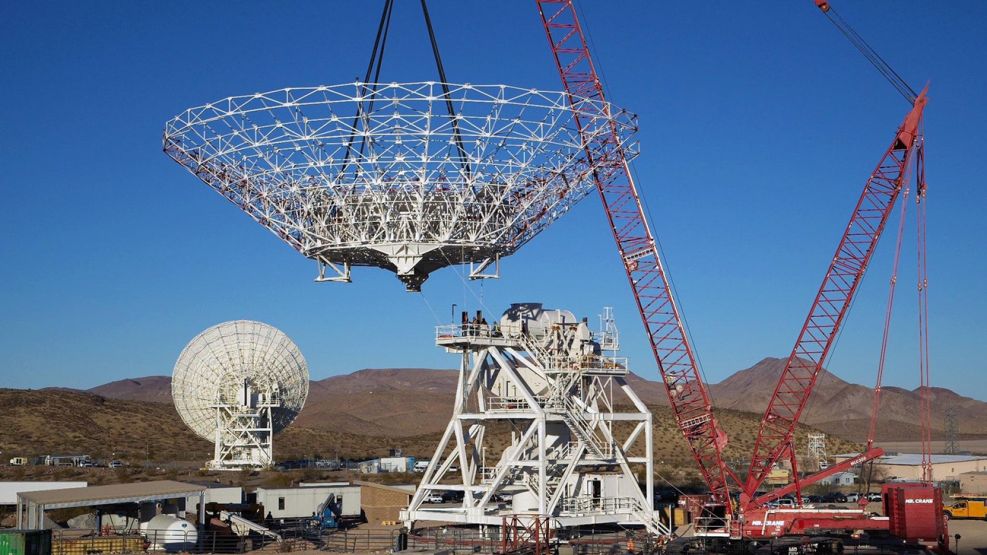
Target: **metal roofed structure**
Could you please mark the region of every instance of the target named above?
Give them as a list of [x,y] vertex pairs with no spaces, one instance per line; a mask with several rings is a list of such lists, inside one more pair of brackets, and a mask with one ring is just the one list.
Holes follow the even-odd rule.
[[[922,454],[904,454],[886,455],[879,458],[877,462],[882,464],[897,465],[923,465]],[[971,462],[981,460],[987,461],[987,456],[965,455],[948,455],[934,454],[930,456],[932,464]]]
[[55,489],[76,488],[88,486],[88,482],[84,481],[0,481],[0,506],[8,505],[12,506],[17,504],[17,494],[24,492],[42,491]]
[[[605,182],[615,174],[614,159],[632,159],[635,149],[636,116],[597,100],[572,97],[564,92],[550,92],[499,85],[471,85],[428,81],[408,83],[356,83],[294,88],[230,97],[185,111],[166,123],[163,141],[164,152],[302,254],[318,263],[318,281],[351,281],[351,266],[375,266],[394,271],[409,291],[418,291],[430,272],[449,265],[471,264],[470,278],[496,277],[500,257],[510,255],[567,211],[594,188],[594,175]],[[618,141],[593,139],[616,136]]]
[[45,511],[56,509],[130,503],[142,503],[162,500],[186,498],[197,494],[199,498],[197,513],[200,525],[204,524],[205,513],[204,506],[204,491],[208,488],[199,485],[169,480],[145,482],[27,492],[17,493],[17,527],[25,529],[43,529]]
[[[910,466],[922,464],[922,454],[918,453],[901,453],[885,455],[880,457],[874,462],[881,464]],[[973,455],[964,455],[934,454],[930,458],[933,464],[942,464],[968,462],[978,461],[980,460],[987,461],[987,456]],[[856,457],[860,453],[846,453],[833,456],[838,460],[847,460]]]

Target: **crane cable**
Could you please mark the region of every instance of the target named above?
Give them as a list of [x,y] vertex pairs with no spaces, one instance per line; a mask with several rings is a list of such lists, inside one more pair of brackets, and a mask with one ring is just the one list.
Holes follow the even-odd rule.
[[440,83],[452,126],[454,139],[466,181],[469,182],[471,173],[469,162],[469,158],[464,147],[459,128],[458,121],[451,98],[447,79],[433,27],[427,6],[426,0],[420,0],[421,7],[429,37],[431,46],[439,75]]
[[876,436],[884,370],[886,362],[887,349],[889,341],[889,334],[893,311],[898,272],[910,190],[907,184],[902,192],[903,196],[901,203],[898,228],[891,274],[885,313],[885,317],[875,386],[873,391],[872,406],[868,434],[866,440],[866,449],[870,450],[873,446]]
[[[356,136],[358,123],[362,119],[366,120],[373,109],[373,105],[383,61],[383,57],[393,10],[394,0],[385,0],[370,58],[363,81],[359,84],[361,100],[357,104],[357,110],[351,125],[352,132],[350,138],[347,142],[339,175],[344,176],[348,168],[353,144]],[[362,157],[366,143],[366,134],[362,134],[359,151],[360,159]],[[372,83],[370,98],[365,109],[364,101],[367,97],[368,87]],[[373,81],[370,80],[373,73]]]
[[[348,167],[353,141],[357,133],[357,123],[362,119],[367,119],[372,112],[376,96],[394,4],[394,0],[385,0],[370,58],[361,88],[361,96],[364,100],[358,103],[357,112],[354,116],[352,126],[353,131],[351,139],[347,144],[341,171],[341,176]],[[434,30],[425,0],[420,2],[443,94],[453,130],[454,140],[467,182],[471,174],[468,158],[461,136],[454,106],[452,102],[449,86]],[[362,156],[368,137],[363,133],[358,154]]]
[[927,207],[924,154],[924,140],[920,135],[916,151],[916,166],[917,192],[916,196],[917,214],[916,220],[918,281],[919,366],[920,378],[920,407],[922,450],[922,481],[932,482],[931,441],[931,405],[930,370],[928,336],[928,277],[927,270],[926,211]]
[[888,81],[909,103],[914,104],[918,95],[904,79],[844,20],[828,2],[817,0],[817,4],[821,10],[834,25],[850,42]]

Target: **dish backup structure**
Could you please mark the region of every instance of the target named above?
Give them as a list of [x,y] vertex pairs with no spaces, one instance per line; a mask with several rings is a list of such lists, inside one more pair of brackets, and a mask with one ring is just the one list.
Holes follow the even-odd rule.
[[[594,188],[594,171],[612,173],[606,166],[620,154],[630,159],[637,119],[625,111],[563,93],[496,85],[456,84],[430,81],[413,83],[356,83],[285,89],[224,99],[184,111],[166,124],[163,143],[167,154],[292,247],[318,264],[318,281],[350,282],[352,266],[375,266],[393,271],[409,291],[418,291],[431,272],[449,265],[470,264],[470,278],[498,277],[500,258],[515,252]],[[614,135],[619,141],[593,140]]]
[[304,406],[309,387],[309,375],[306,361],[295,344],[280,330],[261,322],[240,320],[218,324],[203,331],[186,346],[175,365],[172,381],[172,395],[177,411],[183,420],[197,435],[214,443],[214,457],[206,466],[219,470],[238,470],[246,468],[265,468],[273,465],[273,436],[291,423]]
[[[579,320],[570,311],[544,309],[540,303],[513,304],[495,325],[487,325],[479,318],[437,328],[436,344],[461,357],[454,412],[407,510],[401,514],[409,529],[419,520],[501,526],[503,519],[517,514],[547,516],[553,528],[598,524],[642,525],[650,532],[662,535],[670,533],[653,508],[653,475],[652,414],[627,383],[628,359],[616,356],[618,345],[616,329],[610,311],[606,310],[604,332],[592,333],[585,319]],[[429,504],[430,495],[458,492],[463,496],[456,506]],[[505,449],[495,449],[497,433],[505,437],[509,428],[510,438]],[[620,410],[615,404],[622,395],[631,407]],[[636,466],[645,484],[643,492],[631,464]]]

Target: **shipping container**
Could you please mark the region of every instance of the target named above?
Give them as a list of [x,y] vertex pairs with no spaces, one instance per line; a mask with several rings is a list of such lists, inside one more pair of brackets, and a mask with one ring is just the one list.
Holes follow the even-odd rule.
[[51,530],[7,530],[0,530],[0,555],[51,555]]

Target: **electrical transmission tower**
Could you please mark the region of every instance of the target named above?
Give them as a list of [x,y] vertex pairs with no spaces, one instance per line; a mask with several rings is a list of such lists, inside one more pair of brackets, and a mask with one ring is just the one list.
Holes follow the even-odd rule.
[[952,407],[948,407],[945,412],[945,439],[944,454],[957,454],[959,450],[957,446],[958,429],[957,416],[955,409]]

